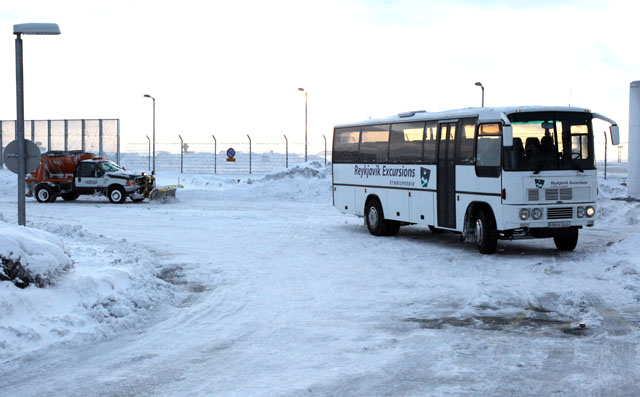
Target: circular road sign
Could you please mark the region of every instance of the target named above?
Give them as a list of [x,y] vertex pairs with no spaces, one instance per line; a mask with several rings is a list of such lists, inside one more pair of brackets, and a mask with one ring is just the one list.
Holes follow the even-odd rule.
[[229,148],[226,153],[228,158],[231,159],[235,157],[236,152],[233,148]]
[[[26,173],[34,172],[39,164],[40,164],[41,154],[40,150],[36,144],[29,140],[25,139],[24,141],[26,156]],[[7,145],[3,152],[3,162],[11,172],[18,173],[18,144],[16,140],[14,140]]]

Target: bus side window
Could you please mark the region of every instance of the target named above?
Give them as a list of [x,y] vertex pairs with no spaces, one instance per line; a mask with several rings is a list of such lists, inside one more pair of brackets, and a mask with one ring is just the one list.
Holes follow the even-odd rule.
[[500,175],[501,147],[501,128],[500,124],[495,123],[493,124],[481,124],[478,128],[476,163],[476,174],[481,177],[497,177]]
[[428,121],[425,126],[424,143],[424,149],[423,162],[427,164],[435,164],[437,159],[436,157],[437,151],[437,129],[438,125],[437,121]]
[[352,163],[357,161],[360,136],[360,127],[350,127],[348,128],[339,128],[335,129],[333,143],[333,162],[338,163]]
[[367,126],[362,127],[359,156],[358,157],[358,162],[365,163],[374,163],[378,162],[382,163],[388,161],[389,141],[389,134],[390,124]]
[[424,122],[418,123],[409,123],[393,124],[391,130],[389,152],[389,158],[390,162],[403,163],[419,163],[422,157],[424,126]]

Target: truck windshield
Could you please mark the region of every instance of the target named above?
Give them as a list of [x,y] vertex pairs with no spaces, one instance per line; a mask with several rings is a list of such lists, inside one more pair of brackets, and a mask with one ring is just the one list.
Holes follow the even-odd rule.
[[543,170],[564,170],[571,169],[582,170],[595,168],[593,144],[593,136],[591,122],[592,117],[591,113],[569,112],[525,112],[508,115],[513,129],[513,147],[504,147],[504,166],[507,171],[532,171],[536,173]]
[[99,166],[102,171],[107,172],[121,171],[123,169],[114,163],[110,161],[99,162]]

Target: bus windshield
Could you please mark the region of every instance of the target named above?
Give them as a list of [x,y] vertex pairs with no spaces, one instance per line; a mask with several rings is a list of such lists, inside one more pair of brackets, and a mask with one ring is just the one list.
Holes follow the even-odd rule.
[[591,124],[592,115],[588,113],[568,112],[524,112],[509,115],[513,131],[513,147],[504,147],[504,166],[506,171],[533,171],[537,173],[543,170],[564,170],[573,169],[581,171],[595,168],[595,159],[593,147],[593,136]]

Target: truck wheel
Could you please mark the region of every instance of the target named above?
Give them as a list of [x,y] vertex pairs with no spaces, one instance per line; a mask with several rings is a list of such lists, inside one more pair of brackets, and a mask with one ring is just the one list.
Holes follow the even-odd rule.
[[71,193],[66,193],[61,195],[62,198],[66,201],[71,201],[76,200],[79,196],[79,194],[75,192],[69,192]]
[[480,209],[477,215],[474,228],[476,239],[476,244],[480,253],[485,254],[494,254],[497,248],[497,230],[495,220],[492,214],[484,209]]
[[558,250],[563,251],[570,251],[574,250],[577,245],[578,239],[579,234],[577,229],[570,234],[562,236],[558,236],[554,237],[554,242]]
[[120,204],[125,202],[127,196],[124,190],[121,186],[114,186],[109,188],[108,194],[109,200],[113,203]]
[[49,203],[55,201],[56,197],[55,193],[54,193],[52,188],[48,185],[39,185],[36,189],[35,194],[37,201],[41,203]]

